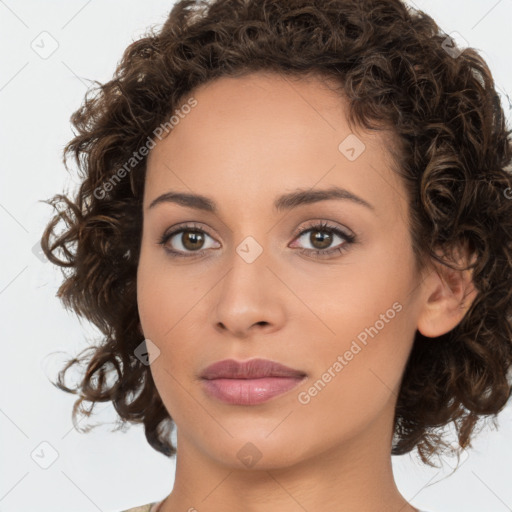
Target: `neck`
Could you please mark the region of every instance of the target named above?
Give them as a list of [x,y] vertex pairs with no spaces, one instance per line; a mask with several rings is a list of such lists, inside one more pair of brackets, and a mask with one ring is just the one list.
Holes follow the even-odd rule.
[[178,451],[176,461],[176,472],[173,490],[160,507],[159,512],[194,511],[207,512],[238,512],[242,510],[249,512],[289,512],[321,510],[325,512],[352,512],[364,510],[368,512],[418,512],[401,495],[394,481],[391,460],[391,431],[386,437],[386,443],[382,440],[383,427],[390,422],[387,417],[380,417],[364,431],[354,432],[352,436],[325,452],[302,458],[293,464],[265,463],[264,456],[252,468],[240,469],[240,461],[235,457],[233,461],[218,460],[208,456],[178,430]]

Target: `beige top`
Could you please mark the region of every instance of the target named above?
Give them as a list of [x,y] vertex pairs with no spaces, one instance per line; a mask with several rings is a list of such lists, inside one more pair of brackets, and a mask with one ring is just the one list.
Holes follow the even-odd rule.
[[[159,512],[159,508],[161,504],[162,504],[164,500],[163,500],[159,502],[154,502],[144,505],[133,508],[123,511],[121,512]],[[418,508],[418,512],[425,512],[427,511],[419,510]]]
[[122,511],[123,512],[158,512],[158,510],[160,506],[163,502],[165,500],[163,500],[159,502],[153,502],[145,505],[139,506]]

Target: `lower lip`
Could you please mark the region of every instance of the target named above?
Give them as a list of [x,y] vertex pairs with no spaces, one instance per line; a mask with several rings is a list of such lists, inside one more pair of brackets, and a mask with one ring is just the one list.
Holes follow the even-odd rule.
[[235,379],[221,378],[208,380],[204,379],[202,380],[205,391],[211,396],[216,398],[226,403],[240,405],[256,405],[267,401],[290,390],[295,387],[304,380],[304,377],[265,377],[267,378],[249,379]]

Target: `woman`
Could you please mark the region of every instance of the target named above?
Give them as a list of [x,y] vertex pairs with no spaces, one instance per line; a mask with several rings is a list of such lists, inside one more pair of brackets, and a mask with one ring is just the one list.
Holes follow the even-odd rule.
[[[478,421],[503,409],[512,391],[507,375],[512,363],[512,211],[511,142],[490,70],[474,49],[457,50],[428,15],[410,10],[397,0],[267,1],[216,0],[207,4],[188,0],[176,3],[163,27],[128,46],[113,79],[98,90],[71,118],[78,133],[67,146],[85,173],[76,198],[58,195],[49,202],[64,204],[44,233],[41,246],[53,263],[71,268],[57,295],[70,307],[93,322],[104,332],[104,344],[93,348],[81,383],[73,390],[64,385],[63,375],[79,358],[71,360],[59,375],[58,387],[80,395],[73,412],[77,413],[82,402],[112,401],[123,422],[143,423],[149,444],[166,456],[176,456],[176,480],[167,498],[130,510],[158,512],[191,511],[418,511],[398,491],[393,476],[390,457],[416,450],[426,465],[447,452],[448,444],[439,428],[454,422],[461,450],[469,446]],[[52,243],[49,239],[63,216],[68,229]],[[176,424],[177,448],[169,439]]]

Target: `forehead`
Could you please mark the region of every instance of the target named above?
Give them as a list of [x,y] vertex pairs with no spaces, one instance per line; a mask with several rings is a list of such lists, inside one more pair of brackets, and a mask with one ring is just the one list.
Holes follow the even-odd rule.
[[182,103],[193,97],[197,104],[183,115],[167,137],[157,142],[148,157],[145,197],[146,206],[157,194],[169,189],[216,196],[219,203],[238,201],[240,208],[257,202],[261,208],[265,197],[270,207],[277,192],[316,187],[342,186],[377,203],[387,200],[396,202],[396,194],[405,196],[398,178],[391,170],[395,164],[389,150],[393,140],[388,132],[365,132],[351,128],[346,118],[347,108],[344,98],[333,88],[332,82],[316,77],[294,79],[270,73],[254,73],[241,77],[223,77],[203,85],[192,92]]

